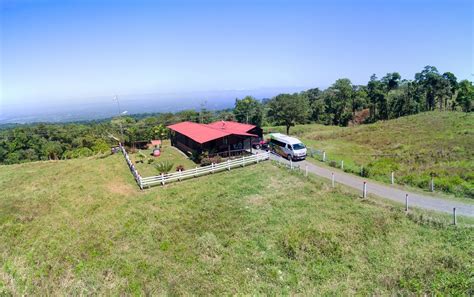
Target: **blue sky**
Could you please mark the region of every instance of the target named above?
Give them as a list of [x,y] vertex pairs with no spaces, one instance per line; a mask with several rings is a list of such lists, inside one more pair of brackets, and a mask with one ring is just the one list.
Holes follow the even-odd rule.
[[327,87],[338,78],[347,77],[354,83],[366,83],[373,72],[382,77],[387,72],[399,71],[403,78],[411,78],[426,65],[435,65],[441,72],[451,71],[460,79],[473,79],[473,1],[448,0],[444,1],[413,0],[395,1],[290,1],[196,1],[89,1],[1,0],[1,101],[3,105],[31,102],[74,100],[119,94],[132,94],[203,91],[212,90],[248,90],[266,88],[281,89],[295,87]]

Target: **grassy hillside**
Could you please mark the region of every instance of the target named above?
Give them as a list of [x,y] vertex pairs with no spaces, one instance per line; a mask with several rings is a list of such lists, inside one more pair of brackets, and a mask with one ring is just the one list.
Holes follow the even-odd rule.
[[102,159],[85,159],[0,166],[0,295],[95,294],[197,294],[201,295],[244,294],[347,294],[438,293],[459,295],[473,288],[472,269],[474,231],[470,228],[428,223],[418,216],[405,216],[399,208],[360,199],[339,189],[333,190],[318,180],[308,179],[266,163],[155,188],[142,192],[138,190],[120,155]]
[[[474,198],[474,114],[450,112],[428,112],[416,115],[354,127],[340,127],[316,125],[302,125],[294,127],[290,130],[291,134],[301,138],[309,146],[326,151],[329,158],[337,162],[331,164],[339,166],[340,160],[344,160],[345,170],[359,174],[362,165],[365,169],[364,174],[377,180],[389,182],[391,171],[395,171],[397,183],[415,186],[428,190],[431,173],[435,175],[435,186],[437,190],[451,193],[457,196]],[[284,132],[284,127],[273,127],[268,130]]]

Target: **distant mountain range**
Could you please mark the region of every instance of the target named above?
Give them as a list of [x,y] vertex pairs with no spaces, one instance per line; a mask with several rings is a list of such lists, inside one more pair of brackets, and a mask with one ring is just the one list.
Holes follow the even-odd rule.
[[[303,88],[294,87],[281,89],[231,90],[172,93],[138,94],[140,95],[118,95],[120,103],[120,111],[128,111],[128,114],[163,112],[175,112],[186,109],[197,109],[205,108],[209,110],[219,110],[233,107],[236,98],[242,98],[245,96],[250,95],[260,99],[272,97],[280,93],[289,92],[296,92],[302,90]],[[48,122],[64,122],[94,120],[116,116],[118,113],[118,107],[111,94],[110,96],[103,96],[99,97],[51,102],[50,100],[43,100],[26,104],[13,104],[0,106],[0,124],[17,123]]]

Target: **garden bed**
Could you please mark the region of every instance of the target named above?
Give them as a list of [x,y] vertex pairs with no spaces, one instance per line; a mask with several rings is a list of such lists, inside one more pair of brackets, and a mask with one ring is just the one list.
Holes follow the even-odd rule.
[[169,140],[164,140],[161,149],[161,155],[157,157],[152,156],[153,149],[139,150],[133,153],[129,152],[129,155],[132,161],[135,165],[139,173],[142,177],[149,176],[158,175],[159,173],[157,169],[156,170],[156,165],[162,162],[171,162],[173,166],[170,172],[174,172],[179,165],[185,170],[199,166],[187,157],[181,152],[177,148],[172,147]]

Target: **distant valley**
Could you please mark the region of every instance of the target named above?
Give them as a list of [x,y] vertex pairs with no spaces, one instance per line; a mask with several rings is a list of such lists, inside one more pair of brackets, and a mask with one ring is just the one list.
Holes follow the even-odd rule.
[[[120,107],[121,111],[126,111],[130,114],[162,112],[175,112],[187,109],[199,109],[204,108],[208,110],[220,110],[234,107],[235,99],[250,95],[260,99],[273,97],[281,92],[296,92],[301,90],[301,88],[294,87],[280,89],[266,88],[251,90],[229,90],[174,93],[164,93],[129,95],[122,95],[118,94],[120,102]],[[118,108],[112,94],[109,96],[104,96],[92,98],[85,98],[82,102],[77,100],[65,100],[58,102],[51,102],[51,100],[44,100],[40,103],[16,105],[16,104],[0,106],[0,124],[17,123],[49,122],[53,123],[94,120],[112,117],[118,115]]]

